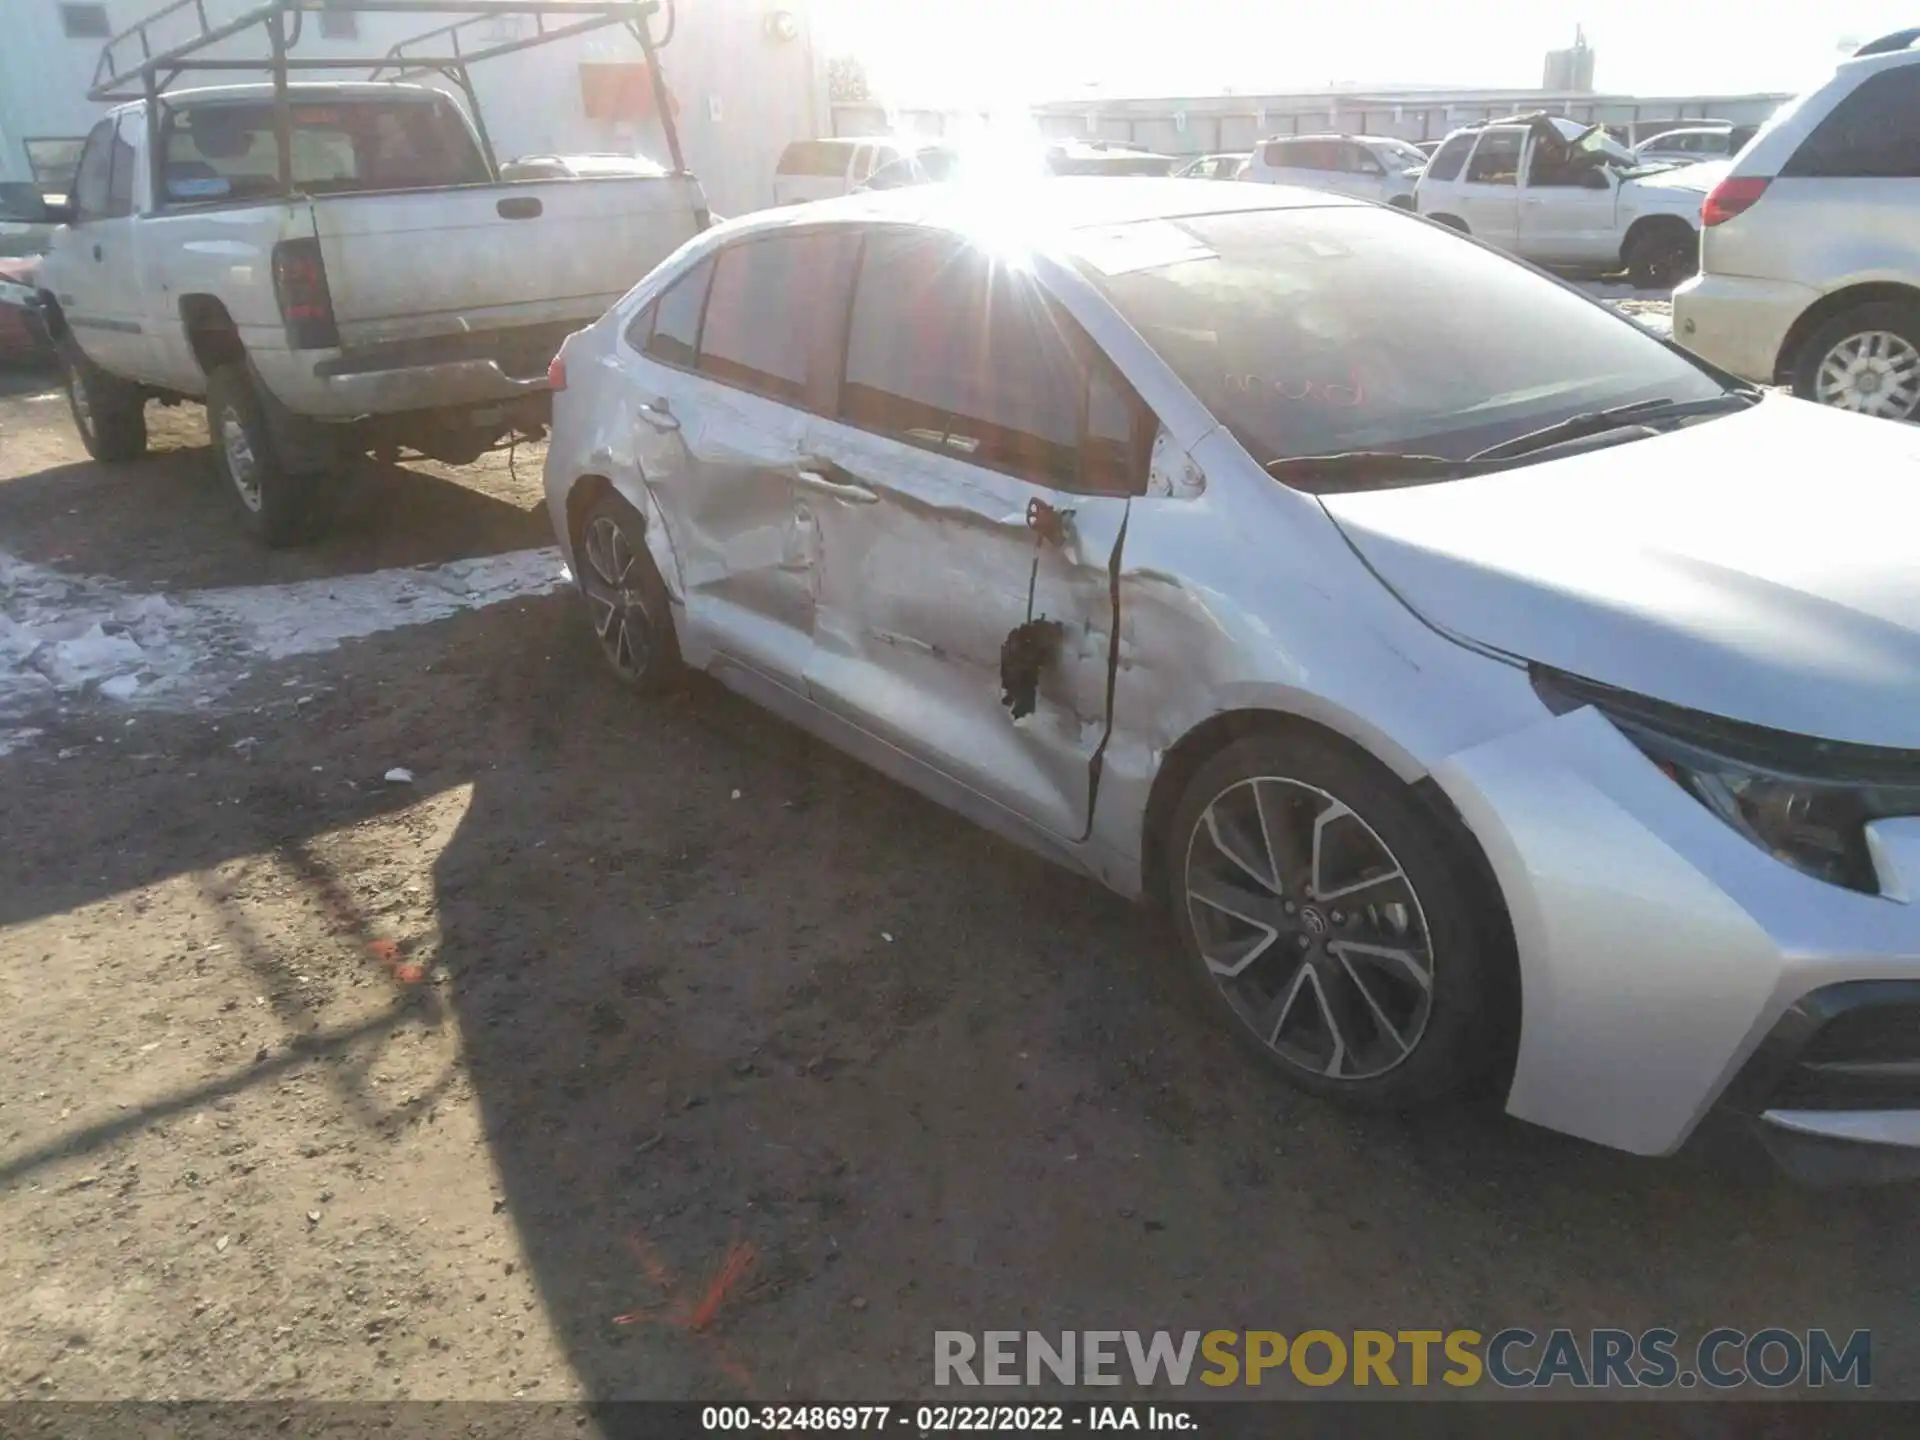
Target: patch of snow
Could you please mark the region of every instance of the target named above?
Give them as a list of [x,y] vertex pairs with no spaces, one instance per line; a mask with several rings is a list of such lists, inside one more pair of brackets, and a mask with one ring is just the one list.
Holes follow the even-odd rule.
[[549,593],[565,584],[558,551],[547,548],[279,586],[236,587],[168,595],[131,592],[106,579],[71,576],[0,552],[0,721],[55,703],[68,704],[94,697],[121,705],[163,709],[204,708],[251,674],[251,664],[331,651],[346,641],[440,620],[505,601]]

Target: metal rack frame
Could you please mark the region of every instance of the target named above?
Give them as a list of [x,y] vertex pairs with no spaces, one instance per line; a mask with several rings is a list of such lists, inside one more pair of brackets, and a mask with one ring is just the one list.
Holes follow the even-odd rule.
[[[624,27],[638,43],[648,69],[656,110],[676,174],[687,170],[658,57],[659,48],[673,37],[673,0],[667,0],[668,35],[656,41],[649,26],[663,0],[269,0],[219,24],[209,18],[205,0],[173,0],[103,44],[89,90],[89,98],[100,103],[146,100],[149,154],[160,154],[160,103],[169,88],[187,72],[268,72],[273,84],[280,185],[284,193],[293,193],[289,71],[366,71],[368,80],[404,80],[437,73],[458,87],[466,99],[490,172],[497,178],[500,167],[468,69],[474,64],[617,25]],[[378,57],[297,56],[290,53],[303,36],[305,16],[322,12],[447,15],[464,17],[393,45]],[[534,17],[533,35],[463,49],[471,28],[504,17]],[[205,51],[257,27],[264,28],[268,53],[263,57],[215,56]],[[198,29],[190,38],[156,50],[154,27],[183,16]],[[134,45],[139,47],[138,60],[115,57]],[[418,51],[430,41],[444,53]]]

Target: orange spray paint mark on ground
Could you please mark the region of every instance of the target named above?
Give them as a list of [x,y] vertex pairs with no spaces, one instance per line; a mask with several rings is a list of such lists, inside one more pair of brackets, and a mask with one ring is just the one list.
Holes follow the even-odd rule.
[[758,1391],[751,1375],[724,1340],[709,1330],[725,1300],[757,1263],[757,1253],[751,1243],[732,1242],[698,1302],[690,1306],[673,1294],[677,1286],[667,1266],[652,1243],[638,1236],[629,1238],[628,1246],[653,1284],[660,1289],[668,1302],[665,1313],[628,1312],[614,1317],[613,1324],[625,1326],[655,1321],[685,1332],[706,1346],[716,1367],[751,1397]]

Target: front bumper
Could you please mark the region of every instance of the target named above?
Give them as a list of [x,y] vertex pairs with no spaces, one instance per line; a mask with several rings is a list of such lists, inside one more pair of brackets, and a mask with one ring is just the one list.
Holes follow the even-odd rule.
[[1821,295],[1816,290],[1796,283],[1702,273],[1682,284],[1673,294],[1673,337],[1676,342],[1722,368],[1756,384],[1775,384],[1783,357],[1782,351],[1792,326]]
[[1895,842],[1877,847],[1885,895],[1866,895],[1815,881],[1752,846],[1661,773],[1607,719],[1588,707],[1452,756],[1433,772],[1486,851],[1510,912],[1521,969],[1522,1030],[1507,1110],[1523,1119],[1639,1154],[1671,1154],[1723,1096],[1780,1136],[1814,1129],[1822,1143],[1920,1147],[1920,1092],[1832,1090],[1809,1122],[1805,1092],[1732,1090],[1732,1083],[1775,1030],[1816,993],[1858,982],[1920,982],[1920,904],[1890,896],[1920,897],[1920,848],[1901,841],[1912,821],[1884,822]]

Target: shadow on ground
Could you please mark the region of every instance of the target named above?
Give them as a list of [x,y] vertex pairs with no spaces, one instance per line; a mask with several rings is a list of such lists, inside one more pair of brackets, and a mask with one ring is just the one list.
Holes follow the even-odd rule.
[[[1154,925],[1129,906],[988,837],[705,684],[646,703],[601,680],[570,598],[552,597],[350,646],[327,699],[275,731],[249,720],[278,764],[240,758],[217,736],[196,754],[190,721],[158,739],[167,764],[102,763],[83,782],[112,805],[75,805],[82,770],[0,761],[10,812],[22,818],[0,888],[5,923],[349,825],[377,826],[425,795],[466,794],[464,814],[431,865],[443,990],[499,1182],[550,1321],[590,1396],[880,1397],[928,1393],[935,1329],[1471,1328],[1793,1326],[1872,1327],[1888,1344],[1915,1331],[1915,1267],[1903,1245],[1910,1189],[1814,1196],[1692,1154],[1658,1162],[1617,1155],[1476,1111],[1414,1118],[1352,1117],[1301,1097],[1253,1069],[1189,1008]],[[413,790],[379,791],[375,766],[398,754],[420,756]],[[1911,1393],[1892,1356],[1881,1356],[1880,1391]],[[309,770],[369,779],[349,795]]]
[[[334,522],[318,543],[293,550],[271,551],[246,537],[236,500],[215,468],[200,406],[151,407],[148,413],[154,453],[136,462],[114,465],[75,460],[63,426],[49,440],[45,430],[10,441],[0,485],[0,546],[21,559],[113,580],[134,589],[272,584],[438,562],[553,543],[538,490],[541,450],[488,457],[471,470],[447,471],[427,463],[399,465],[354,456],[333,479],[339,491]],[[16,403],[65,414],[65,402],[56,396]],[[47,450],[45,468],[36,468],[26,448],[37,442]]]

